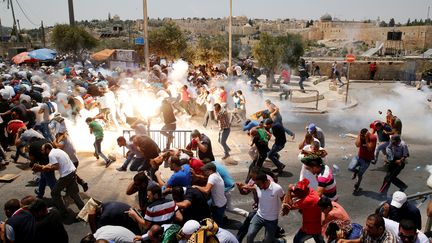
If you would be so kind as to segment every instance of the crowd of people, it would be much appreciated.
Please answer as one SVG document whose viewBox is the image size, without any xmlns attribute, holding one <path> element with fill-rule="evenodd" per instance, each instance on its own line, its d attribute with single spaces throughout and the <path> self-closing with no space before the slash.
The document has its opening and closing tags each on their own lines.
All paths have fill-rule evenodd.
<svg viewBox="0 0 432 243">
<path fill-rule="evenodd" d="M 86 211 L 91 233 L 83 237 L 82 242 L 217 242 L 230 243 L 259 241 L 257 234 L 264 227 L 264 242 L 281 242 L 285 231 L 278 220 L 295 210 L 301 212 L 302 222 L 292 241 L 299 243 L 312 238 L 317 242 L 384 242 L 425 243 L 430 240 L 421 231 L 421 214 L 404 193 L 408 186 L 397 177 L 402 171 L 409 156 L 408 148 L 402 138 L 402 121 L 388 110 L 385 121 L 373 121 L 368 128 L 361 128 L 354 145 L 358 148 L 358 154 L 348 167 L 353 173 L 354 195 L 361 191 L 361 182 L 370 164 L 379 163 L 379 155 L 383 153 L 387 171 L 380 192 L 386 199 L 390 185 L 394 184 L 399 189 L 377 212 L 370 214 L 364 222 L 353 222 L 348 213 L 338 201 L 336 178 L 327 161 L 326 141 L 323 129 L 313 123 L 306 124 L 303 138 L 299 145 L 299 156 L 302 166 L 298 181 L 287 186 L 278 184 L 278 176 L 283 173 L 287 165 L 280 153 L 285 147 L 288 134 L 293 141 L 296 136 L 283 121 L 283 115 L 279 107 L 269 99 L 264 101 L 263 108 L 246 118 L 247 98 L 240 89 L 226 90 L 224 86 L 211 83 L 205 67 L 189 68 L 187 81 L 179 85 L 170 80 L 172 66 L 155 64 L 148 73 L 118 72 L 107 74 L 90 67 L 77 66 L 51 67 L 43 66 L 31 69 L 26 67 L 6 66 L 1 70 L 0 99 L 1 129 L 7 132 L 0 133 L 2 166 L 7 166 L 7 153 L 14 145 L 16 152 L 10 157 L 15 164 L 22 157 L 30 162 L 29 166 L 37 178 L 38 185 L 35 193 L 20 200 L 10 198 L 3 207 L 8 218 L 0 227 L 2 240 L 6 242 L 68 242 L 68 233 L 65 229 L 62 220 L 76 214 L 66 207 L 62 197 L 64 193 L 70 197 L 78 208 Z M 117 171 L 137 171 L 126 190 L 127 195 L 137 195 L 136 206 L 117 201 L 106 201 L 87 207 L 79 194 L 80 186 L 85 193 L 91 185 L 78 175 L 79 158 L 66 121 L 80 120 L 84 110 L 97 109 L 96 115 L 83 117 L 94 139 L 94 155 L 96 159 L 102 158 L 106 168 L 116 159 L 103 153 L 102 142 L 107 128 L 129 127 L 135 132 L 132 137 L 118 136 L 117 145 L 127 149 L 126 159 Z M 240 126 L 250 139 L 250 156 L 252 160 L 245 181 L 235 181 L 223 161 L 230 157 L 231 149 L 227 142 L 231 132 L 231 126 Z M 193 117 L 204 113 L 202 128 L 192 130 L 189 144 L 180 148 L 172 148 L 179 116 Z M 155 114 L 144 116 L 127 96 L 133 96 L 132 90 L 138 90 L 139 96 L 150 91 L 155 103 L 159 102 Z M 148 134 L 152 117 L 160 116 L 163 124 L 161 134 L 166 137 L 166 144 L 157 144 Z M 232 195 L 236 189 L 243 195 L 253 194 L 252 212 L 234 206 Z M 213 152 L 212 141 L 205 133 L 208 127 L 216 127 L 219 131 L 218 139 L 224 155 L 218 160 Z M 227 230 L 229 223 L 227 212 L 241 216 L 244 220 L 236 235 Z M 52 208 L 44 199 L 46 186 L 51 188 Z M 169 167 L 172 172 L 166 181 L 162 175 L 161 166 Z M 263 165 L 267 159 L 275 165 L 274 171 Z M 246 67 L 254 84 L 254 68 Z M 224 76 L 219 66 L 213 75 Z M 233 67 L 236 72 L 242 68 Z"/>
</svg>

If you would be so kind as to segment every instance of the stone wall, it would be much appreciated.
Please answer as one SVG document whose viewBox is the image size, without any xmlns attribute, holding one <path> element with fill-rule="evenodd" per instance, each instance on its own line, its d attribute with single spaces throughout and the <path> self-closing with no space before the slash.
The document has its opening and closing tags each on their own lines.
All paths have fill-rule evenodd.
<svg viewBox="0 0 432 243">
<path fill-rule="evenodd" d="M 413 60 L 397 61 L 377 61 L 377 72 L 375 76 L 375 80 L 401 80 L 403 81 L 415 79 L 415 80 L 419 80 L 423 71 L 427 68 L 432 68 L 432 64 L 431 60 L 425 59 L 411 59 Z M 350 79 L 355 80 L 369 80 L 369 64 L 374 61 L 357 61 L 351 64 L 350 73 Z M 315 61 L 316 64 L 320 66 L 321 74 L 325 76 L 331 76 L 331 68 L 334 61 Z M 343 62 L 338 62 L 338 70 L 341 71 Z"/>
</svg>

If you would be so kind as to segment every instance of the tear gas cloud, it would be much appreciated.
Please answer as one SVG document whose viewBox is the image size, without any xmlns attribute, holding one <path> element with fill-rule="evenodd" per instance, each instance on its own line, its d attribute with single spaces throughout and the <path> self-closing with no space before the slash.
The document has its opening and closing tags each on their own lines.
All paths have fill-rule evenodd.
<svg viewBox="0 0 432 243">
<path fill-rule="evenodd" d="M 350 111 L 342 110 L 338 112 L 329 113 L 329 121 L 342 127 L 356 134 L 361 128 L 369 128 L 369 124 L 376 120 L 386 121 L 386 109 L 392 110 L 393 114 L 400 118 L 403 124 L 402 135 L 405 138 L 414 139 L 419 142 L 432 142 L 432 136 L 430 135 L 432 131 L 432 116 L 431 109 L 428 105 L 427 98 L 431 93 L 430 90 L 419 91 L 414 89 L 408 88 L 402 84 L 396 84 L 388 89 L 388 93 L 378 96 L 374 93 L 365 89 L 355 95 L 359 103 L 358 107 Z M 382 114 L 377 113 L 381 110 Z"/>
</svg>

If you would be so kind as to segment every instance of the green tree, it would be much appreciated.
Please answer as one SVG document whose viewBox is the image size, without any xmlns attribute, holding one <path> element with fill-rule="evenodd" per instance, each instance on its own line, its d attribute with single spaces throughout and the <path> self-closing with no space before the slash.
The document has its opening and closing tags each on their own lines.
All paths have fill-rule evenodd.
<svg viewBox="0 0 432 243">
<path fill-rule="evenodd" d="M 215 64 L 220 62 L 220 61 L 228 56 L 228 42 L 227 38 L 221 35 L 215 36 L 209 36 L 200 36 L 195 47 L 195 51 L 194 58 L 195 61 L 201 63 L 208 63 Z"/>
<path fill-rule="evenodd" d="M 63 24 L 61 25 L 56 25 L 53 29 L 51 39 L 57 51 L 67 53 L 72 53 L 77 56 L 79 56 L 86 50 L 90 50 L 98 45 L 98 40 L 89 33 L 82 27 L 78 26 L 72 26 Z"/>
<path fill-rule="evenodd" d="M 149 32 L 149 44 L 150 52 L 166 58 L 172 60 L 177 59 L 182 56 L 183 52 L 186 50 L 187 46 L 186 38 L 181 30 L 174 22 L 170 21 L 165 21 L 161 27 L 156 28 Z"/>
<path fill-rule="evenodd" d="M 270 35 L 266 33 L 260 34 L 260 40 L 253 48 L 253 52 L 254 56 L 258 61 L 261 66 L 265 69 L 266 79 L 266 83 L 268 87 L 271 87 L 275 80 L 274 78 L 275 68 L 282 64 L 287 64 L 291 66 L 296 66 L 300 58 L 304 53 L 304 46 L 303 41 L 300 35 L 293 34 L 289 34 L 282 36 L 275 37 Z"/>
<path fill-rule="evenodd" d="M 388 27 L 394 27 L 395 26 L 395 22 L 394 18 L 391 18 L 389 22 Z"/>
<path fill-rule="evenodd" d="M 381 21 L 379 25 L 379 27 L 388 27 L 388 25 L 385 21 Z"/>
<path fill-rule="evenodd" d="M 267 87 L 271 87 L 275 80 L 274 77 L 274 70 L 279 63 L 281 63 L 282 51 L 279 45 L 277 38 L 270 35 L 266 33 L 262 33 L 260 36 L 260 40 L 253 48 L 253 52 L 254 56 L 258 61 L 261 67 L 262 67 L 266 70 L 265 75 L 266 73 L 266 81 Z"/>
<path fill-rule="evenodd" d="M 406 26 L 410 26 L 411 24 L 411 22 L 410 17 L 407 21 Z"/>
</svg>

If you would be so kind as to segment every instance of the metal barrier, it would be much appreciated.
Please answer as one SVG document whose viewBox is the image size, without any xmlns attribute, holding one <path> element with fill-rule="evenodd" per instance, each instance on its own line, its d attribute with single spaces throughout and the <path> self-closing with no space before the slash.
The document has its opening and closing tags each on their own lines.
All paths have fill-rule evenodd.
<svg viewBox="0 0 432 243">
<path fill-rule="evenodd" d="M 409 195 L 407 195 L 407 201 L 415 202 L 417 207 L 419 207 L 425 203 L 430 197 L 431 199 L 432 191 L 432 190 L 431 190 L 423 192 Z M 432 223 L 432 219 L 429 217 L 428 217 L 426 222 L 425 227 L 423 232 L 427 232 L 430 231 Z M 375 212 L 378 213 L 380 213 L 384 204 L 387 201 L 382 201 L 376 210 Z"/>
<path fill-rule="evenodd" d="M 154 140 L 159 147 L 163 150 L 166 146 L 166 145 L 168 138 L 168 137 L 162 134 L 167 133 L 172 133 L 172 134 L 174 138 L 171 144 L 171 147 L 178 148 L 184 148 L 189 144 L 191 136 L 192 131 L 190 130 L 173 130 L 175 131 L 169 130 L 149 130 L 147 135 Z M 134 135 L 134 130 L 123 130 L 123 135 L 127 140 Z M 123 154 L 125 154 L 125 150 L 123 147 Z"/>
<path fill-rule="evenodd" d="M 318 110 L 319 98 L 320 97 L 319 92 L 318 90 L 310 90 L 294 89 L 290 89 L 289 96 L 289 100 L 292 101 L 293 91 L 304 92 L 302 91 L 309 92 L 315 92 L 316 94 L 316 98 L 315 103 L 316 101 L 315 110 Z M 297 107 L 300 108 L 302 107 Z"/>
</svg>

